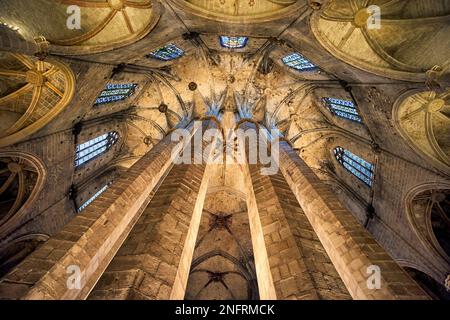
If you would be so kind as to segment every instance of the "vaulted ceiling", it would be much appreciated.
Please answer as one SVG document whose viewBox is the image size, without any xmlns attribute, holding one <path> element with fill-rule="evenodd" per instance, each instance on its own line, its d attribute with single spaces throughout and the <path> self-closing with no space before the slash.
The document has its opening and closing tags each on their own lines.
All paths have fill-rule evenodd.
<svg viewBox="0 0 450 320">
<path fill-rule="evenodd" d="M 109 50 L 130 44 L 140 39 L 149 33 L 159 19 L 159 4 L 154 5 L 151 0 L 139 0 L 127 1 L 123 0 L 93 1 L 63 0 L 39 0 L 33 1 L 32 11 L 30 8 L 30 2 L 25 0 L 3 1 L 0 5 L 2 12 L 8 12 L 7 16 L 2 14 L 2 22 L 20 27 L 20 33 L 26 39 L 32 41 L 34 37 L 43 36 L 52 43 L 54 52 L 58 51 L 64 54 L 82 54 Z M 81 14 L 81 21 L 76 20 L 76 14 Z M 64 47 L 72 47 L 68 52 Z"/>
<path fill-rule="evenodd" d="M 450 39 L 447 35 L 450 31 L 450 3 L 444 0 L 432 1 L 400 1 L 378 0 L 369 1 L 343 0 L 329 2 L 325 10 L 312 19 L 313 32 L 324 47 L 344 61 L 362 69 L 382 75 L 398 78 L 408 79 L 433 68 L 439 66 L 447 71 L 450 66 L 447 53 L 450 46 Z M 371 24 L 367 25 L 367 21 L 369 14 L 366 9 L 377 5 L 373 8 L 375 15 L 378 7 L 380 21 L 373 20 Z"/>
<path fill-rule="evenodd" d="M 328 95 L 344 99 L 352 99 L 345 90 L 345 83 L 371 81 L 380 83 L 399 79 L 423 83 L 430 79 L 448 79 L 449 20 L 450 4 L 443 0 L 429 1 L 355 0 L 332 1 L 276 0 L 249 1 L 239 0 L 168 0 L 162 4 L 149 0 L 126 1 L 122 0 L 89 1 L 67 0 L 36 0 L 31 11 L 29 2 L 20 0 L 6 0 L 0 4 L 2 22 L 19 28 L 18 35 L 30 42 L 35 36 L 44 36 L 50 43 L 50 51 L 59 55 L 82 55 L 83 59 L 110 64 L 128 64 L 125 76 L 117 76 L 114 81 L 134 81 L 133 77 L 139 78 L 139 94 L 129 113 L 127 149 L 135 159 L 141 156 L 179 122 L 203 113 L 211 103 L 244 104 L 251 108 L 255 118 L 269 126 L 277 125 L 301 152 L 309 152 L 303 147 L 316 143 L 317 138 L 341 132 L 346 127 L 363 137 L 363 142 L 373 142 L 364 126 L 357 126 L 332 116 L 323 105 L 322 98 Z M 422 146 L 426 155 L 445 164 L 444 154 L 448 154 L 446 127 L 448 119 L 444 110 L 432 117 L 434 136 L 424 140 L 420 130 L 430 131 L 421 120 L 415 119 L 421 124 L 402 121 L 404 134 L 414 140 L 411 145 Z M 21 64 L 3 67 L 4 81 L 0 89 L 4 97 L 16 91 L 30 87 L 31 72 Z M 175 44 L 185 52 L 181 58 L 166 62 L 146 57 L 147 53 L 169 43 Z M 4 116 L 10 127 L 22 117 L 37 111 L 30 99 L 24 99 Z M 314 70 L 301 71 L 290 68 L 282 62 L 283 57 L 297 51 L 318 67 Z M 221 46 L 218 38 L 222 35 L 249 36 L 248 44 L 242 49 L 228 49 Z M 82 24 L 79 30 L 66 28 L 68 14 L 67 7 L 77 4 L 81 9 Z M 370 28 L 366 23 L 370 16 L 365 9 L 374 5 L 378 6 L 382 15 L 380 28 Z M 404 101 L 399 109 L 402 118 L 407 109 L 414 109 L 409 99 Z M 85 119 L 95 118 L 99 112 L 93 109 L 84 114 Z M 49 90 L 65 92 L 47 80 Z M 332 61 L 336 57 L 346 63 L 340 64 Z M 190 83 L 195 83 L 195 90 L 190 89 Z M 319 167 L 324 165 L 316 161 L 314 166 Z"/>
<path fill-rule="evenodd" d="M 373 202 L 375 191 L 356 179 L 343 181 L 332 150 L 338 146 L 346 146 L 371 163 L 376 163 L 381 149 L 388 154 L 403 154 L 405 159 L 442 176 L 450 175 L 450 121 L 449 98 L 450 68 L 450 2 L 445 0 L 119 0 L 0 0 L 0 47 L 21 51 L 14 45 L 27 43 L 31 49 L 26 52 L 0 52 L 0 148 L 14 148 L 19 143 L 64 131 L 69 132 L 70 139 L 80 123 L 120 131 L 122 136 L 112 155 L 93 169 L 108 172 L 114 167 L 129 168 L 177 126 L 202 115 L 213 106 L 239 114 L 243 109 L 258 122 L 281 131 L 299 154 L 321 179 L 355 188 L 354 196 L 362 198 L 364 215 L 368 204 Z M 242 227 L 245 210 L 242 175 L 234 168 L 222 166 L 212 180 L 200 234 L 211 239 L 212 246 L 198 246 L 193 277 L 197 286 L 189 292 L 190 298 L 225 296 L 246 298 L 254 292 L 252 269 L 242 271 L 242 260 L 250 249 L 248 238 L 232 238 L 236 232 L 243 236 L 249 231 Z M 2 151 L 0 158 L 0 189 L 9 191 L 0 222 L 22 218 L 21 204 L 28 207 L 41 187 L 45 175 L 35 160 Z M 129 83 L 137 85 L 134 95 L 120 102 L 95 106 L 96 99 L 108 83 Z M 359 122 L 337 116 L 324 101 L 325 97 L 354 101 Z M 181 49 L 184 54 L 166 62 L 148 55 L 169 44 Z M 299 70 L 288 66 L 282 59 L 296 52 L 316 67 Z M 239 36 L 247 39 L 243 48 L 226 48 L 221 44 L 220 36 Z M 72 5 L 80 7 L 81 21 L 80 28 L 69 28 L 70 17 L 77 12 Z M 404 212 L 394 212 L 383 217 L 387 222 L 405 221 Z M 72 168 L 73 184 L 83 184 L 86 177 Z M 229 274 L 215 274 L 213 269 L 218 265 Z M 240 288 L 237 293 L 227 289 L 228 283 Z M 384 186 L 376 190 L 380 198 L 384 196 Z M 231 256 L 224 254 L 220 247 L 226 247 Z M 381 12 L 381 21 L 377 20 L 377 7 Z M 231 217 L 223 213 L 232 207 Z M 72 159 L 67 160 L 68 166 L 74 167 Z M 389 138 L 399 134 L 402 140 Z M 207 285 L 212 278 L 215 285 Z"/>
</svg>

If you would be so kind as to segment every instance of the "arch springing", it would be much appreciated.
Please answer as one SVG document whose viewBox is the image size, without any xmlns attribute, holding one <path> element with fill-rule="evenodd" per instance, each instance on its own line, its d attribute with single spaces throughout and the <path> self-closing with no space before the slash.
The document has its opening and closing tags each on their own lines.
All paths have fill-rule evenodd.
<svg viewBox="0 0 450 320">
<path fill-rule="evenodd" d="M 374 165 L 366 161 L 358 156 L 347 150 L 341 147 L 336 147 L 334 150 L 334 154 L 337 160 L 345 169 L 351 173 L 360 180 L 370 187 L 372 187 L 373 183 L 374 171 Z"/>
<path fill-rule="evenodd" d="M 118 141 L 119 135 L 117 132 L 113 131 L 102 135 L 88 141 L 84 143 L 80 144 L 76 147 L 76 151 L 75 166 L 78 167 L 85 163 L 106 152 Z"/>
<path fill-rule="evenodd" d="M 357 109 L 353 101 L 328 97 L 323 99 L 325 104 L 330 111 L 332 113 L 337 116 L 342 118 L 360 123 L 362 123 L 362 119 L 359 114 Z"/>
</svg>

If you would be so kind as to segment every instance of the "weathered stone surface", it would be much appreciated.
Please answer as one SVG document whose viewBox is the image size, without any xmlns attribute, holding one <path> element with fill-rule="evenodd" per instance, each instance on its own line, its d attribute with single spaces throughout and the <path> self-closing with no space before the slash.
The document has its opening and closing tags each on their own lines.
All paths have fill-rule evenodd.
<svg viewBox="0 0 450 320">
<path fill-rule="evenodd" d="M 336 269 L 354 299 L 429 299 L 428 295 L 386 254 L 384 250 L 360 224 L 358 224 L 354 216 L 344 208 L 335 195 L 312 171 L 286 142 L 281 142 L 280 153 L 280 168 L 293 192 Z M 381 270 L 381 289 L 370 289 L 367 284 L 368 276 L 367 269 L 372 266 L 379 266 Z M 397 280 L 390 280 L 385 276 L 389 273 L 394 274 Z M 401 286 L 406 290 L 393 290 Z M 373 252 L 379 253 L 374 257 Z"/>
<path fill-rule="evenodd" d="M 128 291 L 128 297 L 135 297 L 139 295 L 139 299 L 156 299 L 183 298 L 196 237 L 209 176 L 204 176 L 206 164 L 180 164 L 174 166 L 167 175 L 126 240 L 116 255 L 88 299 L 116 299 L 115 290 Z M 116 278 L 125 273 L 130 278 L 134 277 L 135 281 L 128 283 L 107 282 L 107 278 Z M 208 127 L 209 122 L 205 121 L 202 131 Z M 136 281 L 139 274 L 140 281 Z"/>
<path fill-rule="evenodd" d="M 86 297 L 127 236 L 151 198 L 151 193 L 166 171 L 172 166 L 171 157 L 172 150 L 177 146 L 177 142 L 172 142 L 170 134 L 145 156 L 129 169 L 126 175 L 120 178 L 77 217 L 46 243 L 37 250 L 0 282 L 0 286 L 8 289 L 0 289 L 5 298 L 40 299 L 82 299 Z M 69 276 L 66 269 L 72 266 L 79 267 L 82 274 L 81 283 L 81 289 L 69 289 L 66 282 Z M 39 279 L 35 277 L 33 282 L 24 282 L 29 274 L 38 272 L 44 276 Z M 23 290 L 24 286 L 28 286 L 29 290 Z M 19 286 L 16 291 L 13 286 Z"/>
<path fill-rule="evenodd" d="M 249 165 L 257 205 L 261 220 L 262 228 L 266 244 L 270 267 L 278 299 L 349 299 L 350 295 L 336 271 L 295 197 L 281 173 L 274 175 L 265 176 L 260 173 L 261 165 Z"/>
</svg>

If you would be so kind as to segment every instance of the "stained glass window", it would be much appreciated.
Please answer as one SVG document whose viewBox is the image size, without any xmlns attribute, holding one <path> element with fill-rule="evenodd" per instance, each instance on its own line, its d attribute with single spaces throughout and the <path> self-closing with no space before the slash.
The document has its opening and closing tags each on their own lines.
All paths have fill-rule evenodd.
<svg viewBox="0 0 450 320">
<path fill-rule="evenodd" d="M 90 198 L 81 205 L 77 210 L 79 212 L 80 212 L 86 208 L 89 205 L 104 192 L 107 190 L 112 183 L 112 181 L 108 183 L 99 190 Z"/>
<path fill-rule="evenodd" d="M 150 53 L 147 57 L 150 57 L 165 61 L 169 61 L 180 57 L 184 54 L 184 51 L 180 48 L 173 44 L 169 44 L 156 50 Z"/>
<path fill-rule="evenodd" d="M 138 84 L 130 83 L 126 84 L 108 84 L 96 100 L 95 106 L 114 102 L 124 100 L 129 97 L 133 95 Z"/>
<path fill-rule="evenodd" d="M 366 184 L 371 187 L 373 183 L 374 169 L 374 165 L 357 156 L 351 152 L 341 147 L 334 148 L 334 154 L 337 160 L 344 168 L 350 172 L 355 176 Z"/>
<path fill-rule="evenodd" d="M 220 43 L 222 47 L 234 49 L 244 48 L 247 45 L 248 41 L 248 37 L 225 36 L 224 36 L 220 36 Z"/>
<path fill-rule="evenodd" d="M 353 101 L 333 98 L 323 98 L 324 102 L 331 112 L 339 117 L 361 123 L 362 120 L 359 114 Z"/>
<path fill-rule="evenodd" d="M 317 67 L 312 63 L 300 54 L 298 53 L 292 53 L 282 58 L 283 63 L 288 66 L 297 70 L 302 71 L 308 71 L 315 70 Z"/>
<path fill-rule="evenodd" d="M 109 132 L 98 137 L 81 144 L 76 147 L 76 153 L 75 166 L 77 167 L 85 163 L 103 153 L 109 150 L 117 141 L 119 137 L 118 132 Z"/>
</svg>

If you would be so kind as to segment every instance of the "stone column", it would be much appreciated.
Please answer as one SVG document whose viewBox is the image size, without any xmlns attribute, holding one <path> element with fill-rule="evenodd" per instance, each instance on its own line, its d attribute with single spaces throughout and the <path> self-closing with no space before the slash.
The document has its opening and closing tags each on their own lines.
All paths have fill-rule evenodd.
<svg viewBox="0 0 450 320">
<path fill-rule="evenodd" d="M 211 171 L 211 166 L 204 164 L 183 164 L 175 165 L 164 180 L 127 239 L 105 272 L 88 299 L 151 300 L 184 299 L 185 292 L 198 230 Z M 206 121 L 202 124 L 204 129 L 215 126 L 214 122 Z"/>
<path fill-rule="evenodd" d="M 326 184 L 321 181 L 286 141 L 281 141 L 279 145 L 279 167 L 296 199 L 299 203 L 326 252 L 349 292 L 354 299 L 429 299 L 428 295 L 419 287 L 405 271 L 401 268 L 357 221 L 353 215 L 341 204 L 337 197 Z M 241 128 L 245 130 L 249 128 L 257 129 L 251 121 L 242 120 L 240 124 Z M 381 286 L 377 289 L 377 270 L 380 270 L 380 282 Z"/>
<path fill-rule="evenodd" d="M 260 215 L 254 191 L 250 173 L 249 167 L 246 163 L 241 165 L 241 168 L 244 175 L 244 180 L 246 192 L 246 199 L 249 218 L 249 222 L 255 265 L 259 294 L 261 300 L 277 300 L 277 295 L 268 258 L 267 248 L 265 242 Z"/>
<path fill-rule="evenodd" d="M 266 288 L 261 294 L 271 299 L 289 299 L 306 300 L 329 299 L 350 299 L 351 297 L 348 292 L 321 244 L 294 195 L 280 171 L 270 175 L 262 174 L 262 166 L 258 160 L 257 164 L 244 164 L 244 172 L 249 198 L 249 213 L 253 220 L 257 219 L 255 226 L 251 228 L 258 274 L 258 284 L 264 284 Z M 257 143 L 245 145 L 245 151 L 248 160 L 249 152 L 257 152 L 259 147 L 267 149 L 267 144 L 264 140 Z M 257 132 L 258 128 L 254 123 L 244 122 L 239 125 L 244 130 L 250 129 Z"/>
<path fill-rule="evenodd" d="M 121 300 L 164 299 L 170 298 L 182 252 L 202 181 L 205 165 L 175 165 L 170 172 L 143 213 L 127 239 L 114 258 L 89 297 L 89 299 L 117 299 Z"/>
<path fill-rule="evenodd" d="M 299 204 L 280 171 L 273 175 L 261 175 L 261 165 L 249 165 L 254 192 L 259 213 L 271 272 L 278 299 L 314 300 L 323 299 L 352 299 L 321 244 Z"/>
<path fill-rule="evenodd" d="M 14 269 L 0 283 L 0 298 L 21 299 L 85 299 L 88 295 L 125 240 L 150 200 L 152 196 L 152 191 L 163 176 L 172 166 L 172 151 L 181 151 L 181 145 L 176 141 L 171 141 L 171 135 L 168 135 L 146 155 L 135 164 L 106 191 L 62 229 L 59 233 L 52 237 Z M 191 124 L 189 128 L 192 135 L 196 129 Z M 80 281 L 76 281 L 77 274 L 81 276 Z"/>
</svg>

